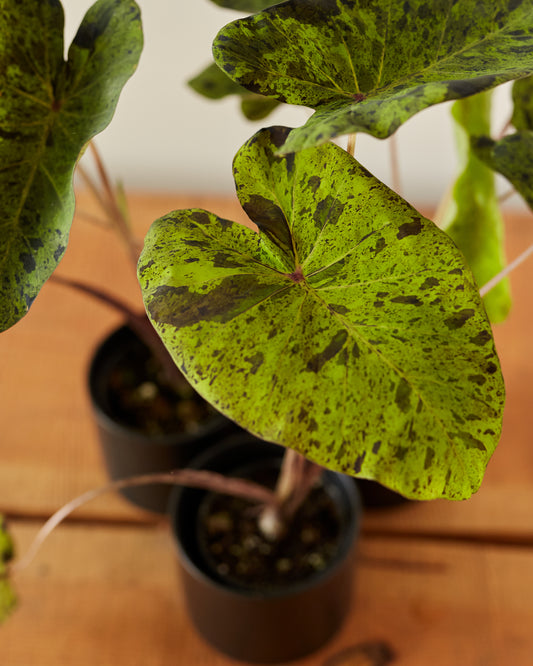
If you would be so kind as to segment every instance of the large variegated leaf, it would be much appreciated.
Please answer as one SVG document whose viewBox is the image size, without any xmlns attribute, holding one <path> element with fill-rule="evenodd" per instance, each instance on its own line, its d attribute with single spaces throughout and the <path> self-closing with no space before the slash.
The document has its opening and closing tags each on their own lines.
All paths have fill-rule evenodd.
<svg viewBox="0 0 533 666">
<path fill-rule="evenodd" d="M 239 152 L 233 164 L 239 199 L 260 233 L 202 210 L 178 210 L 153 223 L 139 263 L 139 275 L 148 314 L 177 363 L 198 391 L 219 409 L 258 436 L 291 447 L 326 467 L 376 480 L 413 498 L 465 498 L 477 489 L 499 436 L 504 396 L 502 379 L 489 325 L 473 277 L 462 256 L 448 236 L 371 175 L 343 150 L 330 143 L 281 158 L 275 155 L 288 134 L 286 127 L 260 131 Z"/>
<path fill-rule="evenodd" d="M 471 95 L 533 72 L 533 0 L 496 0 L 492 2 L 476 0 L 345 0 L 289 0 L 255 15 L 235 21 L 222 29 L 214 43 L 215 59 L 231 78 L 254 92 L 275 97 L 282 101 L 312 107 L 317 111 L 304 126 L 293 131 L 282 151 L 290 152 L 314 145 L 343 134 L 365 131 L 377 137 L 387 137 L 415 113 L 434 104 Z"/>
<path fill-rule="evenodd" d="M 133 0 L 100 0 L 88 11 L 69 50 L 67 63 L 63 55 L 63 10 L 58 0 L 4 0 L 1 5 L 0 76 L 0 234 L 0 331 L 10 326 L 25 314 L 41 287 L 57 265 L 66 247 L 74 208 L 73 171 L 82 149 L 92 137 L 106 127 L 112 117 L 121 89 L 136 67 L 142 46 L 142 36 L 139 9 Z"/>
<path fill-rule="evenodd" d="M 471 149 L 471 138 L 483 135 L 490 135 L 491 92 L 487 92 L 455 102 L 452 111 L 456 124 L 458 149 L 461 165 L 460 173 L 454 186 L 447 217 L 443 221 L 443 227 L 452 238 L 464 254 L 478 284 L 482 286 L 503 269 L 506 264 L 503 239 L 504 231 L 503 221 L 499 208 L 493 171 L 481 161 Z M 503 280 L 485 296 L 484 301 L 490 320 L 495 323 L 503 321 L 508 313 L 511 303 L 509 281 Z"/>
</svg>

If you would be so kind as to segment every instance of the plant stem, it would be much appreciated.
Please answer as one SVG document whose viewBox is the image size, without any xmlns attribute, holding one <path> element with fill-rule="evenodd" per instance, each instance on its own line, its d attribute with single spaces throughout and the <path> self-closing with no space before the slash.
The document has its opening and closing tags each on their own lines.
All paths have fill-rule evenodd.
<svg viewBox="0 0 533 666">
<path fill-rule="evenodd" d="M 243 498 L 253 502 L 268 505 L 273 504 L 276 500 L 274 492 L 261 485 L 244 479 L 227 477 L 212 471 L 188 469 L 182 469 L 172 472 L 156 473 L 143 475 L 114 481 L 106 485 L 86 492 L 64 505 L 46 521 L 37 534 L 23 558 L 10 566 L 10 573 L 16 573 L 24 569 L 31 563 L 44 542 L 56 527 L 62 522 L 76 509 L 105 493 L 152 483 L 161 483 L 199 488 Z"/>
<path fill-rule="evenodd" d="M 532 244 L 502 270 L 492 278 L 484 285 L 480 289 L 480 295 L 483 297 L 498 284 L 509 274 L 526 260 L 529 256 L 533 254 L 533 244 Z"/>
<path fill-rule="evenodd" d="M 346 151 L 350 154 L 353 158 L 355 155 L 356 135 L 357 134 L 353 133 L 349 135 L 348 134 L 348 139 Z"/>
<path fill-rule="evenodd" d="M 138 243 L 132 232 L 128 221 L 121 208 L 115 189 L 112 184 L 104 163 L 94 143 L 92 141 L 89 145 L 95 162 L 99 180 L 99 184 L 95 183 L 88 173 L 80 163 L 77 167 L 81 177 L 90 190 L 111 224 L 116 230 L 126 245 L 132 263 L 135 269 L 140 252 L 140 248 Z"/>
<path fill-rule="evenodd" d="M 129 326 L 149 349 L 154 356 L 159 362 L 167 379 L 179 393 L 179 385 L 183 385 L 186 381 L 167 350 L 144 312 L 136 312 L 124 301 L 104 290 L 77 280 L 56 275 L 52 275 L 51 281 L 80 291 L 104 303 L 124 315 Z"/>
<path fill-rule="evenodd" d="M 117 196 L 102 159 L 93 141 L 90 146 L 94 159 L 112 219 L 119 234 L 124 240 L 129 252 L 135 271 L 139 256 L 139 248 L 136 240 L 133 235 L 127 219 L 125 217 L 118 202 Z"/>
<path fill-rule="evenodd" d="M 283 458 L 280 474 L 274 491 L 276 502 L 266 506 L 259 518 L 258 523 L 261 530 L 269 540 L 278 540 L 284 532 L 286 527 L 305 500 L 312 488 L 318 480 L 323 471 L 322 467 L 310 461 L 292 449 L 287 449 Z"/>
<path fill-rule="evenodd" d="M 402 188 L 400 175 L 398 143 L 396 134 L 393 134 L 389 139 L 390 156 L 391 172 L 392 188 L 397 194 L 402 195 Z"/>
</svg>

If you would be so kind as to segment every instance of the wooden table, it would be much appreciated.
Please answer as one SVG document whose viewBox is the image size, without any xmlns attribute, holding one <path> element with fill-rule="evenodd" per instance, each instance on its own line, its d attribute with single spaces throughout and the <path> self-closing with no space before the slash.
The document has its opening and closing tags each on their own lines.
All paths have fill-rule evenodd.
<svg viewBox="0 0 533 666">
<path fill-rule="evenodd" d="M 531 352 L 533 261 L 512 274 L 515 304 L 509 320 L 495 330 L 506 381 L 508 397 L 503 436 L 480 492 L 468 502 L 415 503 L 367 514 L 364 520 L 352 614 L 338 636 L 317 655 L 297 663 L 301 666 L 371 666 L 373 660 L 362 656 L 361 646 L 370 643 L 393 650 L 398 666 L 531 666 L 533 662 L 533 449 L 529 417 L 532 406 L 533 356 Z M 137 510 L 115 495 L 107 495 L 82 508 L 52 535 L 32 565 L 14 579 L 21 604 L 9 622 L 0 629 L 0 665 L 5 666 L 225 666 L 231 663 L 202 642 L 184 614 L 172 545 L 166 523 Z M 27 318 L 0 337 L 1 376 L 0 511 L 8 515 L 19 553 L 23 553 L 44 519 L 67 500 L 106 481 L 87 397 L 84 373 L 93 348 L 121 319 L 102 305 L 51 282 L 44 287 Z M 110 288 L 132 303 L 139 302 L 138 288 L 125 251 L 109 232 L 77 218 L 69 247 L 58 273 Z M 192 206 L 205 207 L 227 217 L 244 219 L 233 201 L 202 196 L 137 196 L 129 197 L 136 230 L 141 237 L 152 220 L 171 209 Z M 533 241 L 533 220 L 517 215 L 508 218 L 508 251 L 511 258 Z M 79 211 L 92 212 L 90 201 L 80 196 Z"/>
</svg>

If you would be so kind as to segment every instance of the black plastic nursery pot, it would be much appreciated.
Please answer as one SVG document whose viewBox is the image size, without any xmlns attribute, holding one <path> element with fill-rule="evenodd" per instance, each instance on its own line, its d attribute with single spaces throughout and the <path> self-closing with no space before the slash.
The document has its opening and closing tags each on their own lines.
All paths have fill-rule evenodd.
<svg viewBox="0 0 533 666">
<path fill-rule="evenodd" d="M 352 479 L 326 470 L 323 475 L 322 488 L 335 511 L 335 521 L 338 525 L 338 536 L 334 551 L 325 565 L 301 580 L 262 586 L 243 584 L 231 574 L 215 566 L 205 547 L 206 531 L 203 517 L 216 495 L 197 489 L 176 487 L 171 494 L 169 509 L 173 534 L 177 545 L 179 566 L 184 597 L 189 616 L 200 635 L 217 650 L 229 657 L 246 662 L 263 663 L 279 663 L 294 660 L 316 651 L 330 639 L 342 625 L 350 606 L 356 546 L 360 523 L 361 501 Z M 254 476 L 254 471 L 272 469 L 277 476 L 284 448 L 265 443 L 245 433 L 228 439 L 196 459 L 191 466 L 234 476 Z M 214 520 L 221 520 L 217 513 Z"/>
<path fill-rule="evenodd" d="M 90 396 L 104 458 L 109 476 L 113 480 L 156 472 L 165 472 L 186 466 L 191 459 L 231 432 L 237 430 L 237 426 L 207 405 L 197 394 L 195 400 L 206 405 L 207 418 L 191 432 L 179 431 L 167 433 L 147 433 L 132 425 L 117 406 L 113 388 L 113 374 L 117 368 L 136 363 L 139 355 L 143 357 L 149 353 L 144 345 L 129 327 L 123 326 L 112 333 L 98 347 L 90 363 L 88 380 Z M 149 484 L 120 490 L 125 498 L 137 506 L 147 510 L 164 514 L 167 509 L 171 486 L 167 484 Z"/>
</svg>

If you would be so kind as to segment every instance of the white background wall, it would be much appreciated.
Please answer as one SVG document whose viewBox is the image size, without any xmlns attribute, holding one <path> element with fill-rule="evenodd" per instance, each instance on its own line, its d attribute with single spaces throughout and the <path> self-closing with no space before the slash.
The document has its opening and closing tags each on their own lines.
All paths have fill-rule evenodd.
<svg viewBox="0 0 533 666">
<path fill-rule="evenodd" d="M 237 100 L 230 99 L 214 102 L 200 97 L 186 86 L 186 80 L 203 68 L 211 59 L 211 43 L 219 28 L 240 15 L 235 12 L 217 7 L 208 0 L 138 0 L 143 16 L 145 47 L 138 70 L 125 88 L 112 124 L 96 140 L 113 175 L 123 181 L 127 188 L 195 192 L 233 192 L 231 161 L 237 149 L 263 125 L 279 124 L 294 126 L 302 124 L 311 112 L 295 107 L 284 107 L 261 123 L 252 123 L 241 118 Z M 452 130 L 448 115 L 449 107 L 445 104 L 427 110 L 414 117 L 398 130 L 397 135 L 404 197 L 417 204 L 435 204 L 453 177 L 456 165 Z M 360 134 L 357 146 L 357 158 L 378 177 L 390 184 L 388 143 Z M 66 16 L 66 44 L 70 43 L 81 20 L 93 0 L 62 0 Z M 507 88 L 497 91 L 495 129 L 500 128 L 509 112 L 508 92 Z"/>
</svg>

